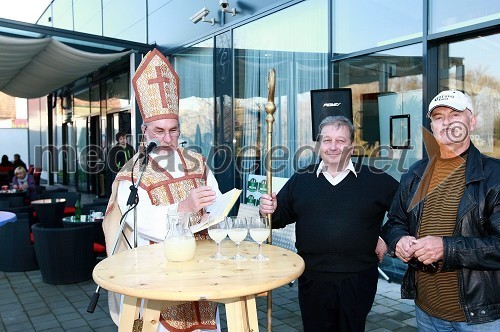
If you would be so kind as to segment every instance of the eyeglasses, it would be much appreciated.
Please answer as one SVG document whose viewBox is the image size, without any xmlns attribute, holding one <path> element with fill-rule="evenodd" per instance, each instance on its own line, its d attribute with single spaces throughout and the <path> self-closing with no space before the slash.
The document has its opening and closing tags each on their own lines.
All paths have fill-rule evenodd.
<svg viewBox="0 0 500 332">
<path fill-rule="evenodd" d="M 413 257 L 407 264 L 411 266 L 418 271 L 420 271 L 428 273 L 435 273 L 439 270 L 438 263 L 436 262 L 427 265 L 418 260 L 417 258 Z"/>
<path fill-rule="evenodd" d="M 164 138 L 167 134 L 172 138 L 178 137 L 180 135 L 180 131 L 179 128 L 174 128 L 168 131 L 159 130 L 155 131 L 150 131 L 153 136 L 155 137 L 163 140 Z"/>
</svg>

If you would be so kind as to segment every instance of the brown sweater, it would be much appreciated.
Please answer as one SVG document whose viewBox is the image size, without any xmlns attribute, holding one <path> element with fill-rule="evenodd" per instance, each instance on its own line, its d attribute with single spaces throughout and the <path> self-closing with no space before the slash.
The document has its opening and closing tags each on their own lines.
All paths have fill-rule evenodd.
<svg viewBox="0 0 500 332">
<path fill-rule="evenodd" d="M 465 189 L 465 164 L 467 156 L 458 156 L 454 158 L 446 159 L 438 158 L 435 165 L 423 209 L 422 221 L 418 233 L 418 237 L 424 237 L 428 235 L 439 236 L 452 236 L 455 228 L 459 203 Z M 430 315 L 447 321 L 465 321 L 464 313 L 460 303 L 457 271 L 439 272 L 432 274 L 417 271 L 417 287 L 418 291 L 416 301 L 417 306 Z"/>
</svg>

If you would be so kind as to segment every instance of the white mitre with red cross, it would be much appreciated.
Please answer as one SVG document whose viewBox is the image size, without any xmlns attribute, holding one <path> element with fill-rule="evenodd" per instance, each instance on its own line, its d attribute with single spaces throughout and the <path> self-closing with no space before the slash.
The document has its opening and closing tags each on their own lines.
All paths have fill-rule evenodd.
<svg viewBox="0 0 500 332">
<path fill-rule="evenodd" d="M 163 54 L 156 49 L 147 53 L 140 64 L 132 80 L 132 84 L 135 92 L 137 101 L 144 123 L 162 119 L 178 119 L 179 111 L 179 78 L 172 66 Z"/>
</svg>

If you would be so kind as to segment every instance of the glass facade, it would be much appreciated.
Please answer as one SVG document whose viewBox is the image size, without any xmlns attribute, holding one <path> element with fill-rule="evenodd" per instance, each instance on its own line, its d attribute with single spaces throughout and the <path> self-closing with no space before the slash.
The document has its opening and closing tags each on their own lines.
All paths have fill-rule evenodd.
<svg viewBox="0 0 500 332">
<path fill-rule="evenodd" d="M 267 102 L 268 90 L 268 72 L 271 68 L 275 69 L 276 77 L 275 105 L 277 110 L 274 115 L 275 121 L 273 127 L 273 146 L 277 149 L 273 154 L 273 176 L 290 177 L 298 168 L 310 163 L 313 156 L 314 145 L 311 132 L 311 112 L 309 92 L 313 89 L 320 89 L 328 86 L 328 2 L 324 0 L 314 0 L 304 2 L 262 19 L 245 25 L 234 30 L 234 132 L 234 154 L 236 158 L 236 171 L 242 182 L 235 185 L 244 187 L 248 174 L 266 175 L 265 167 L 260 167 L 265 164 L 267 129 L 265 106 Z"/>
<path fill-rule="evenodd" d="M 111 146 L 115 144 L 115 134 L 119 131 L 125 132 L 128 136 L 131 132 L 130 111 L 130 75 L 127 71 L 110 76 L 98 83 L 94 82 L 84 88 L 74 89 L 73 93 L 63 97 L 59 97 L 56 104 L 54 145 L 58 154 L 55 182 L 75 186 L 79 191 L 104 194 L 105 190 L 100 184 L 99 173 L 104 177 L 105 169 L 106 153 Z M 129 143 L 133 144 L 131 139 Z"/>
<path fill-rule="evenodd" d="M 334 62 L 333 69 L 333 76 L 336 87 L 343 88 L 350 88 L 352 92 L 353 122 L 356 130 L 355 140 L 357 156 L 363 157 L 363 162 L 385 170 L 398 180 L 408 167 L 423 156 L 422 145 L 422 137 L 418 129 L 422 122 L 422 86 L 423 82 L 422 59 L 422 44 L 407 46 Z M 390 128 L 394 116 L 409 115 L 409 124 L 412 129 L 409 139 L 410 149 L 391 149 Z"/>
<path fill-rule="evenodd" d="M 63 29 L 70 30 L 74 30 L 73 17 L 74 19 L 73 1 L 64 0 L 53 1 L 52 5 L 52 15 L 50 19 L 51 26 Z"/>
<path fill-rule="evenodd" d="M 438 0 L 429 0 L 429 33 L 435 33 L 447 31 L 500 19 L 500 2 L 488 0 L 476 0 L 472 3 L 467 0 L 446 1 Z"/>
<path fill-rule="evenodd" d="M 109 112 L 118 111 L 126 109 L 130 109 L 130 76 L 128 72 L 127 72 L 108 79 L 105 86 L 106 92 L 106 97 L 102 99 L 104 102 L 103 109 Z"/>
<path fill-rule="evenodd" d="M 126 1 L 126 3 L 121 0 L 102 0 L 103 12 L 103 36 L 116 38 L 138 42 L 147 42 L 146 27 L 146 1 Z"/>
<path fill-rule="evenodd" d="M 37 24 L 63 29 L 70 30 L 108 37 L 143 43 L 147 43 L 147 1 L 123 0 L 54 0 L 43 14 L 37 22 Z"/>
<path fill-rule="evenodd" d="M 214 61 L 213 52 L 214 48 L 212 39 L 207 41 L 201 42 L 186 50 L 175 54 L 172 58 L 172 63 L 179 76 L 187 79 L 180 79 L 180 87 L 179 116 L 181 134 L 179 141 L 181 145 L 194 150 L 207 156 L 213 153 L 215 125 L 214 118 L 214 100 L 213 65 Z M 210 164 L 213 160 L 209 159 Z"/>
<path fill-rule="evenodd" d="M 468 39 L 456 42 L 442 43 L 439 47 L 439 90 L 456 89 L 466 92 L 471 98 L 478 122 L 477 127 L 471 134 L 471 139 L 481 152 L 500 159 L 500 65 L 498 61 L 500 54 L 500 34 L 493 34 Z M 498 46 L 492 48 L 492 44 Z"/>
<path fill-rule="evenodd" d="M 345 54 L 375 47 L 381 47 L 398 42 L 408 40 L 422 36 L 423 26 L 423 1 L 403 0 L 388 0 L 384 1 L 372 0 L 332 0 L 332 15 L 333 19 L 332 34 L 332 48 L 333 54 Z"/>
<path fill-rule="evenodd" d="M 78 14 L 74 16 L 74 30 L 81 32 L 97 35 L 103 35 L 102 23 L 102 19 L 101 0 L 73 0 L 74 12 Z"/>
</svg>

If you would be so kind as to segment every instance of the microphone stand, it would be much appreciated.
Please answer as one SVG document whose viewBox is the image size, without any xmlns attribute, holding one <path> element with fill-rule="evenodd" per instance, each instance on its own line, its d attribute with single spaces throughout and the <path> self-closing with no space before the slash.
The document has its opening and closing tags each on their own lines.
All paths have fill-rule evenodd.
<svg viewBox="0 0 500 332">
<path fill-rule="evenodd" d="M 117 248 L 120 237 L 125 225 L 125 216 L 134 208 L 134 248 L 138 247 L 137 246 L 137 211 L 135 208 L 139 202 L 138 189 L 144 172 L 149 160 L 149 154 L 146 149 L 144 158 L 141 164 L 139 176 L 136 184 L 133 184 L 133 176 L 132 179 L 132 184 L 129 188 L 130 192 L 129 196 L 127 200 L 127 210 L 122 217 L 120 221 L 120 227 L 115 237 L 111 254 L 112 255 L 114 254 Z M 94 313 L 100 294 L 100 286 L 97 286 L 95 291 L 93 295 L 87 308 L 87 313 Z"/>
</svg>

